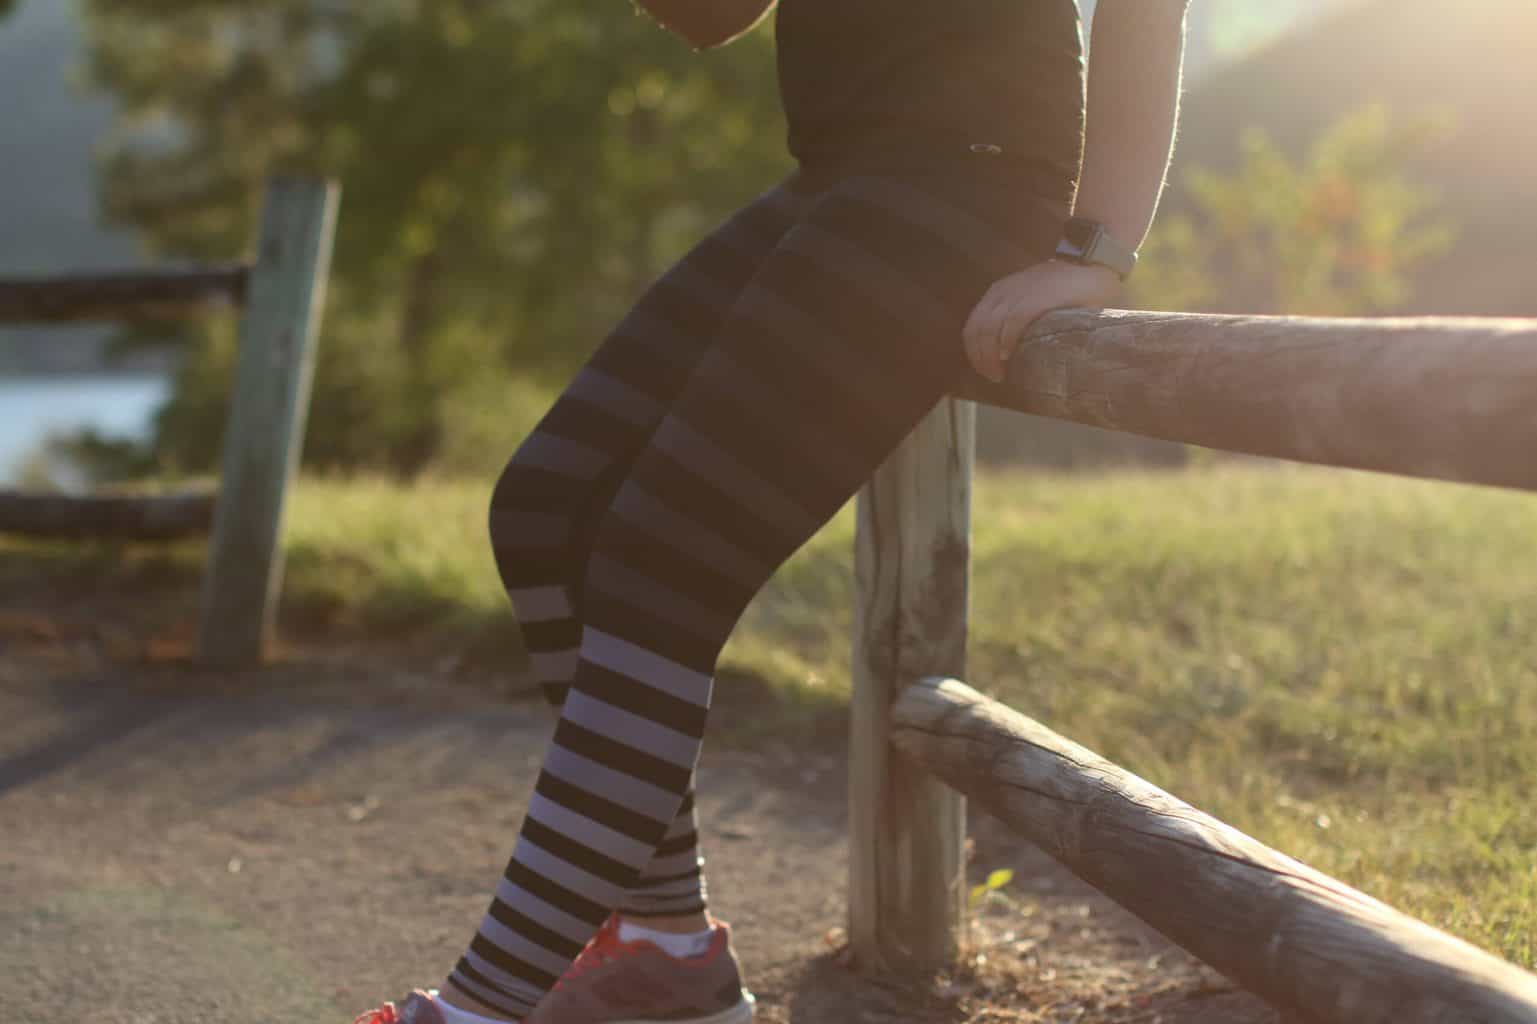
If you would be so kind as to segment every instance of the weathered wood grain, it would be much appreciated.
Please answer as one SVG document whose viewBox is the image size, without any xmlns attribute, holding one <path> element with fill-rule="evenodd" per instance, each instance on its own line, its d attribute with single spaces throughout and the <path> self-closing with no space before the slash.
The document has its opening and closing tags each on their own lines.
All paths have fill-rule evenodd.
<svg viewBox="0 0 1537 1024">
<path fill-rule="evenodd" d="M 876 472 L 858 496 L 855 561 L 856 585 L 851 713 L 849 936 L 855 962 L 876 971 L 942 966 L 954 961 L 965 938 L 964 800 L 911 763 L 890 756 L 890 707 L 903 681 L 931 673 L 951 673 L 964 664 L 970 560 L 970 485 L 975 443 L 975 405 L 944 398 Z"/>
<path fill-rule="evenodd" d="M 63 539 L 168 540 L 207 535 L 214 517 L 215 495 L 203 491 L 157 495 L 115 495 L 105 494 L 78 496 L 0 491 L 0 532 L 33 537 Z"/>
<path fill-rule="evenodd" d="M 0 278 L 0 323 L 53 323 L 182 317 L 241 306 L 244 298 L 248 268 L 241 264 L 87 273 L 50 276 Z"/>
<path fill-rule="evenodd" d="M 259 663 L 273 622 L 282 573 L 281 539 L 287 491 L 300 457 L 339 191 L 328 182 L 276 178 L 268 184 L 255 263 L 251 272 L 223 452 L 218 508 L 203 588 L 199 653 L 205 663 L 229 665 Z"/>
<path fill-rule="evenodd" d="M 1174 941 L 1275 1005 L 1326 1024 L 1532 1024 L 1537 1021 L 1537 977 L 1411 918 L 1268 847 L 954 679 L 927 678 L 905 690 L 892 711 L 895 747 L 1009 824 Z"/>
<path fill-rule="evenodd" d="M 1462 318 L 1331 319 L 1066 310 L 1043 316 L 1010 361 L 1007 379 L 998 385 L 972 374 L 958 395 L 1001 407 L 1132 433 L 1245 453 L 1416 476 L 1537 490 L 1537 320 Z"/>
</svg>

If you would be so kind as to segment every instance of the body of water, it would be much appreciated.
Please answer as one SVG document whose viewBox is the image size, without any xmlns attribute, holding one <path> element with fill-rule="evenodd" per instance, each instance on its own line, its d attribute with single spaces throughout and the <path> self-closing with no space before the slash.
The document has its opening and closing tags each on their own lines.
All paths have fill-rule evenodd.
<svg viewBox="0 0 1537 1024">
<path fill-rule="evenodd" d="M 13 377 L 0 380 L 0 485 L 13 485 L 22 463 L 52 433 L 69 433 L 88 426 L 109 437 L 140 439 L 148 437 L 153 413 L 169 395 L 170 381 L 162 376 L 98 376 Z"/>
</svg>

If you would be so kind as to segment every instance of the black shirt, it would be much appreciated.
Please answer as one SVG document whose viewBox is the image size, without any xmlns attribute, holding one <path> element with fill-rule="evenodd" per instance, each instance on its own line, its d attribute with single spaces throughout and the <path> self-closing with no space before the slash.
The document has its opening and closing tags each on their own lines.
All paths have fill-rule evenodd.
<svg viewBox="0 0 1537 1024">
<path fill-rule="evenodd" d="M 789 126 L 789 148 L 807 173 L 899 163 L 987 159 L 1035 173 L 1042 190 L 1069 195 L 1081 160 L 1084 110 L 1084 59 L 1076 0 L 779 0 L 776 26 L 780 91 Z"/>
</svg>

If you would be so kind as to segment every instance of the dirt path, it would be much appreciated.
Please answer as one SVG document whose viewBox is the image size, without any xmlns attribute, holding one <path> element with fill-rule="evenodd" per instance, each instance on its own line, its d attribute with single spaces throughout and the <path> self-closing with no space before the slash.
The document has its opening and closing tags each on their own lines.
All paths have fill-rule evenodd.
<svg viewBox="0 0 1537 1024">
<path fill-rule="evenodd" d="M 550 725 L 542 703 L 510 701 L 433 677 L 433 672 L 304 653 L 260 673 L 221 677 L 168 666 L 110 664 L 89 651 L 0 633 L 0 1000 L 18 1020 L 99 1024 L 338 1022 L 413 985 L 437 984 L 471 934 L 506 858 Z M 803 753 L 771 744 L 750 750 L 707 750 L 701 769 L 700 798 L 715 912 L 731 921 L 766 1023 L 1073 1021 L 1274 1024 L 1279 1019 L 985 820 L 974 824 L 974 875 L 1009 866 L 1017 879 L 978 919 L 975 966 L 925 989 L 862 980 L 838 965 L 846 879 L 844 766 L 834 754 Z"/>
</svg>

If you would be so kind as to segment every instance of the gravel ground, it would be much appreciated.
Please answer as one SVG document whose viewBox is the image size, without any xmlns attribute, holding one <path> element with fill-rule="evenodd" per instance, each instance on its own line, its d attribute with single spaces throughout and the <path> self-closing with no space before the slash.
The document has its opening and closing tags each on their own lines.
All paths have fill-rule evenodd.
<svg viewBox="0 0 1537 1024">
<path fill-rule="evenodd" d="M 543 704 L 444 678 L 440 661 L 333 648 L 287 649 L 277 663 L 256 672 L 212 674 L 176 662 L 174 648 L 22 612 L 0 601 L 0 995 L 15 1020 L 101 1024 L 340 1022 L 415 985 L 437 985 L 471 935 L 506 859 L 551 722 Z M 714 912 L 730 922 L 765 1024 L 958 1021 L 1279 1024 L 1281 1018 L 1169 944 L 986 818 L 972 822 L 973 875 L 1010 867 L 1015 881 L 978 912 L 971 955 L 952 975 L 901 981 L 865 978 L 848 969 L 841 944 L 847 864 L 841 753 L 765 743 L 751 749 L 705 750 L 699 790 Z"/>
</svg>

